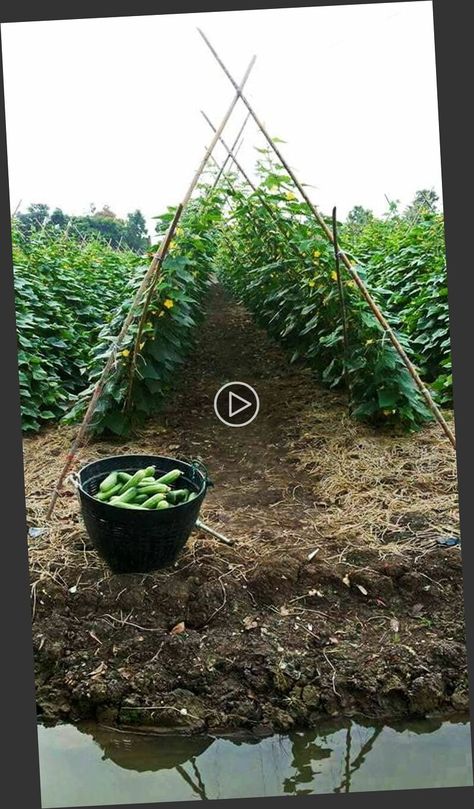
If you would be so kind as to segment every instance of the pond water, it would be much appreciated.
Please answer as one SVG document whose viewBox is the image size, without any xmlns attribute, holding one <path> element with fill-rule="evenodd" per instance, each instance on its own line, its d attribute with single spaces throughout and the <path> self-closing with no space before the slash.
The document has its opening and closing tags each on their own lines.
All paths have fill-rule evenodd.
<svg viewBox="0 0 474 809">
<path fill-rule="evenodd" d="M 39 727 L 40 774 L 43 809 L 55 807 L 142 803 L 160 801 L 292 795 L 436 787 L 473 786 L 473 778 L 469 721 L 465 718 L 443 722 L 427 720 L 395 726 L 365 726 L 356 722 L 320 726 L 317 731 L 296 732 L 252 741 L 209 737 L 161 737 L 114 731 L 90 724 Z"/>
</svg>

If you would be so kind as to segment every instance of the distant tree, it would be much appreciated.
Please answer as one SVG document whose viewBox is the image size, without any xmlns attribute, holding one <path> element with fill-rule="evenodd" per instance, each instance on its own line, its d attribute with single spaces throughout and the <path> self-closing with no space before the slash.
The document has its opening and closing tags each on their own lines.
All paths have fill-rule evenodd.
<svg viewBox="0 0 474 809">
<path fill-rule="evenodd" d="M 413 219 L 425 213 L 432 213 L 437 211 L 437 204 L 439 200 L 439 196 L 433 188 L 431 189 L 423 189 L 417 191 L 411 204 L 405 209 L 404 216 L 409 219 Z"/>
<path fill-rule="evenodd" d="M 25 213 L 19 212 L 15 215 L 20 228 L 24 233 L 28 233 L 34 230 L 41 228 L 46 222 L 49 216 L 49 206 L 41 203 L 34 203 L 28 207 Z"/>
<path fill-rule="evenodd" d="M 142 213 L 138 209 L 132 213 L 127 214 L 127 217 L 125 227 L 125 239 L 128 246 L 133 250 L 137 252 L 143 252 L 151 242 L 147 233 L 146 221 Z"/>
<path fill-rule="evenodd" d="M 99 209 L 92 203 L 89 208 L 89 213 L 81 216 L 70 216 L 57 207 L 51 213 L 48 205 L 38 203 L 30 204 L 25 213 L 17 212 L 15 217 L 21 231 L 26 235 L 42 227 L 46 224 L 54 226 L 62 231 L 68 227 L 69 221 L 73 226 L 73 230 L 85 236 L 97 234 L 101 236 L 115 248 L 122 246 L 137 252 L 143 252 L 147 247 L 149 243 L 145 219 L 140 210 L 128 213 L 125 220 L 117 217 L 108 204 Z"/>
<path fill-rule="evenodd" d="M 55 208 L 51 215 L 49 219 L 49 224 L 56 226 L 59 229 L 65 229 L 68 223 L 70 218 L 59 208 Z"/>
<path fill-rule="evenodd" d="M 92 213 L 93 217 L 103 219 L 103 218 L 117 220 L 117 216 L 111 209 L 109 205 L 104 205 L 102 209 L 98 211 L 94 208 Z"/>
<path fill-rule="evenodd" d="M 361 229 L 374 219 L 374 213 L 369 209 L 367 209 L 360 205 L 357 205 L 352 208 L 347 217 L 347 224 L 353 229 Z"/>
<path fill-rule="evenodd" d="M 89 215 L 77 217 L 73 217 L 73 223 L 78 231 L 85 236 L 89 235 L 100 234 L 112 246 L 117 248 L 124 239 L 124 232 L 125 226 L 123 221 L 107 213 L 103 216 L 101 211 L 91 216 Z"/>
</svg>

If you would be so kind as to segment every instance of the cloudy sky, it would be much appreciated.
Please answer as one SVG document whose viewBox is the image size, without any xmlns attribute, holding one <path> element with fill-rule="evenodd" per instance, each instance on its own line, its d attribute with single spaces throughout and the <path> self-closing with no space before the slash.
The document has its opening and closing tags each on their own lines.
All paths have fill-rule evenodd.
<svg viewBox="0 0 474 809">
<path fill-rule="evenodd" d="M 238 81 L 254 53 L 258 57 L 245 92 L 272 135 L 287 141 L 281 148 L 302 181 L 311 185 L 311 196 L 324 212 L 336 205 L 342 217 L 357 203 L 381 213 L 386 209 L 386 195 L 407 205 L 418 188 L 433 187 L 441 194 L 441 181 L 432 4 L 426 0 L 416 2 L 313 8 L 209 13 L 6 24 L 2 25 L 11 208 L 41 201 L 71 213 L 87 212 L 90 204 L 107 204 L 120 216 L 140 207 L 151 225 L 151 217 L 181 200 L 212 136 L 199 111 L 203 108 L 218 125 L 233 96 L 233 89 L 199 36 L 195 26 L 203 29 Z M 263 142 L 254 124 L 248 124 L 239 158 L 250 169 Z M 231 142 L 246 113 L 239 103 L 225 133 Z"/>
</svg>

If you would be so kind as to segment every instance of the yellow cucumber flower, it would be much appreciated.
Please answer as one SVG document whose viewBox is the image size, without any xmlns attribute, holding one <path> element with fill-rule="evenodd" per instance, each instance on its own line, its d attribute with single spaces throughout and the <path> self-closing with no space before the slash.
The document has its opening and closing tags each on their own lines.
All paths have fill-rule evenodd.
<svg viewBox="0 0 474 809">
<path fill-rule="evenodd" d="M 173 308 L 174 304 L 174 300 L 168 298 L 164 301 L 163 305 L 168 309 L 169 309 Z"/>
</svg>

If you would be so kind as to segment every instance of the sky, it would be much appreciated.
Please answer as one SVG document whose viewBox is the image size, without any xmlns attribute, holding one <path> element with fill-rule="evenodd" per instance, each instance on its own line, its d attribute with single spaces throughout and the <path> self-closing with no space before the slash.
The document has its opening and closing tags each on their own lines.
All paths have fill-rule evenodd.
<svg viewBox="0 0 474 809">
<path fill-rule="evenodd" d="M 336 206 L 341 219 L 358 203 L 380 215 L 387 209 L 387 197 L 407 205 L 419 188 L 433 188 L 442 194 L 432 2 L 422 2 L 106 18 L 2 24 L 2 33 L 11 211 L 34 202 L 41 202 L 73 214 L 86 213 L 91 205 L 109 205 L 119 217 L 139 208 L 153 229 L 153 217 L 181 201 L 213 135 L 199 112 L 203 108 L 217 127 L 234 97 L 234 90 L 195 28 L 202 28 L 239 83 L 253 54 L 258 57 L 244 92 L 273 137 L 283 138 L 282 152 L 323 213 Z M 238 159 L 250 173 L 264 141 L 254 122 L 248 122 Z M 247 112 L 239 101 L 223 135 L 232 142 Z M 225 156 L 221 146 L 214 153 L 220 163 Z"/>
</svg>

